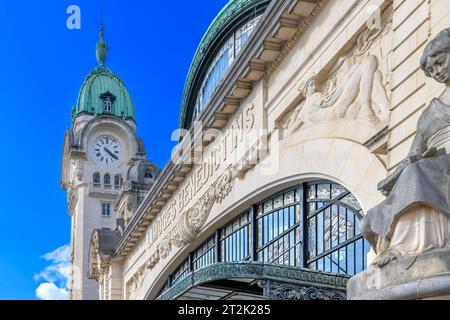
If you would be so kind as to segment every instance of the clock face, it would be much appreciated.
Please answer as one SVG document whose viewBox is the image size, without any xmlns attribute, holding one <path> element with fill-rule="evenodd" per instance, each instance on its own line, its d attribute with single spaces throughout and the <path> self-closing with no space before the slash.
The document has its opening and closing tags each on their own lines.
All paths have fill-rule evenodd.
<svg viewBox="0 0 450 320">
<path fill-rule="evenodd" d="M 100 163 L 110 166 L 117 164 L 121 160 L 122 152 L 121 147 L 119 141 L 115 138 L 111 136 L 107 135 L 102 135 L 95 140 L 92 145 L 92 154 L 95 159 Z"/>
</svg>

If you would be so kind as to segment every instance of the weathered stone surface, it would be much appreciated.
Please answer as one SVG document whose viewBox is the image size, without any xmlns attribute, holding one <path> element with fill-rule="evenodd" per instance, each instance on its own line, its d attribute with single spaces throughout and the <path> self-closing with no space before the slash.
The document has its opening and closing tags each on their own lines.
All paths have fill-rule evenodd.
<svg viewBox="0 0 450 320">
<path fill-rule="evenodd" d="M 347 296 L 349 300 L 406 300 L 429 299 L 445 299 L 450 297 L 450 247 L 447 248 L 418 255 L 404 256 L 383 268 L 373 266 L 369 267 L 366 271 L 352 278 L 347 285 Z"/>
</svg>

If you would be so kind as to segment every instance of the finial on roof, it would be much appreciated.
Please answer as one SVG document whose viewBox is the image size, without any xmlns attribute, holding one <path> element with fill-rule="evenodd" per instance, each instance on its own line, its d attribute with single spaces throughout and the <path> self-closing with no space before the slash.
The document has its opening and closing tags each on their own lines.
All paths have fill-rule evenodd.
<svg viewBox="0 0 450 320">
<path fill-rule="evenodd" d="M 108 52 L 108 48 L 107 44 L 104 40 L 104 28 L 103 23 L 102 21 L 100 28 L 100 32 L 99 36 L 100 38 L 96 46 L 96 54 L 97 60 L 100 66 L 104 66 L 107 56 Z"/>
</svg>

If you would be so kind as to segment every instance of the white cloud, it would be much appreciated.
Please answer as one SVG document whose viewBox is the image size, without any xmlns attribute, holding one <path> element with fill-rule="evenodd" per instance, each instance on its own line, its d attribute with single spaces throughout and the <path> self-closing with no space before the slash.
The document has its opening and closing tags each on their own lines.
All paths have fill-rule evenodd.
<svg viewBox="0 0 450 320">
<path fill-rule="evenodd" d="M 68 300 L 69 298 L 69 293 L 67 289 L 58 287 L 53 283 L 43 283 L 39 285 L 39 286 L 36 290 L 36 295 L 38 299 L 43 300 Z"/>
<path fill-rule="evenodd" d="M 70 248 L 67 244 L 51 252 L 43 255 L 42 258 L 49 262 L 50 265 L 34 276 L 36 282 L 40 283 L 36 291 L 37 298 L 43 300 L 67 300 L 69 297 L 69 285 L 68 281 L 70 270 Z"/>
</svg>

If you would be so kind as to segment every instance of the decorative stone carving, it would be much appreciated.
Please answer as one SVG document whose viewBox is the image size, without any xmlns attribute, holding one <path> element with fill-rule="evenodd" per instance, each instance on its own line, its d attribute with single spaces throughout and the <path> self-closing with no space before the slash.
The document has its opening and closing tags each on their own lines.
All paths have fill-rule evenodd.
<svg viewBox="0 0 450 320">
<path fill-rule="evenodd" d="M 450 148 L 450 29 L 446 29 L 434 38 L 426 47 L 421 62 L 421 67 L 427 76 L 447 86 L 440 97 L 432 100 L 428 108 L 424 111 L 419 119 L 416 136 L 408 156 L 399 166 L 397 170 L 378 185 L 379 190 L 388 197 L 384 202 L 368 212 L 362 223 L 362 233 L 371 244 L 378 256 L 374 264 L 382 268 L 402 256 L 409 255 L 417 255 L 435 249 L 444 247 L 450 243 L 450 156 L 448 152 Z"/>
<path fill-rule="evenodd" d="M 139 269 L 138 274 L 142 269 L 144 274 L 149 270 L 153 269 L 160 260 L 167 258 L 174 247 L 179 248 L 186 246 L 194 240 L 203 227 L 214 204 L 222 201 L 228 196 L 232 189 L 236 171 L 231 166 L 208 190 L 193 207 L 181 214 L 181 216 L 173 230 L 160 242 L 155 251 L 146 262 L 144 266 Z M 136 281 L 130 279 L 129 286 L 135 285 Z M 130 291 L 135 292 L 140 285 Z M 141 276 L 146 277 L 145 274 Z"/>
<path fill-rule="evenodd" d="M 317 74 L 313 74 L 299 89 L 304 99 L 293 112 L 289 113 L 281 120 L 282 126 L 285 130 L 284 136 L 288 136 L 302 127 L 312 125 L 317 123 L 342 119 L 351 119 L 367 123 L 372 126 L 383 128 L 388 121 L 389 105 L 388 94 L 385 88 L 387 75 L 383 76 L 381 69 L 380 62 L 387 53 L 375 54 L 370 52 L 373 45 L 390 31 L 392 11 L 390 6 L 383 15 L 383 27 L 371 26 L 360 34 L 354 48 L 338 58 L 334 66 L 324 81 Z"/>
</svg>

